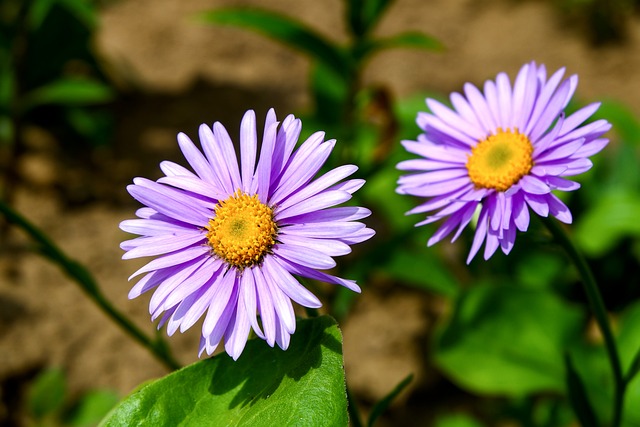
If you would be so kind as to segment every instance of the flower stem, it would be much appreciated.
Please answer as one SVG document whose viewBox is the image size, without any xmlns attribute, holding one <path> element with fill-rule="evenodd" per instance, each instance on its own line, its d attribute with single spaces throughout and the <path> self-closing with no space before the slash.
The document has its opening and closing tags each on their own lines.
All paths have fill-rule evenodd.
<svg viewBox="0 0 640 427">
<path fill-rule="evenodd" d="M 42 254 L 56 264 L 72 279 L 76 282 L 89 297 L 98 305 L 101 310 L 121 327 L 128 334 L 146 348 L 160 361 L 171 370 L 176 370 L 182 366 L 174 359 L 164 341 L 151 339 L 109 302 L 101 291 L 91 273 L 81 264 L 70 258 L 47 237 L 42 231 L 4 203 L 0 201 L 0 211 L 7 220 L 23 230 L 37 243 Z"/>
<path fill-rule="evenodd" d="M 569 257 L 576 267 L 581 276 L 584 289 L 591 309 L 604 339 L 605 347 L 613 375 L 614 383 L 614 397 L 613 416 L 611 426 L 618 427 L 621 421 L 623 412 L 624 396 L 626 385 L 619 355 L 604 304 L 594 277 L 585 259 L 572 242 L 561 226 L 553 218 L 543 218 L 544 223 L 555 239 L 565 250 Z"/>
</svg>

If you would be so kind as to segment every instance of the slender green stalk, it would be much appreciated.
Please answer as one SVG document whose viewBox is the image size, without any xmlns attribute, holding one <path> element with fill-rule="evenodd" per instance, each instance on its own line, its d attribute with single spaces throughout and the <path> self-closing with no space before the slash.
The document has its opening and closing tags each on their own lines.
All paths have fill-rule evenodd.
<svg viewBox="0 0 640 427">
<path fill-rule="evenodd" d="M 603 301 L 596 282 L 590 269 L 585 259 L 577 249 L 563 229 L 554 219 L 549 218 L 545 218 L 544 223 L 555 239 L 565 250 L 581 276 L 584 289 L 586 293 L 592 311 L 604 339 L 605 347 L 612 371 L 614 382 L 614 403 L 613 410 L 612 427 L 618 427 L 622 419 L 624 399 L 626 384 L 623 373 L 620 358 Z"/>
<path fill-rule="evenodd" d="M 21 228 L 37 243 L 42 254 L 56 264 L 81 287 L 84 292 L 98 305 L 100 309 L 121 327 L 128 334 L 146 348 L 160 361 L 171 370 L 180 369 L 180 365 L 171 355 L 169 349 L 162 340 L 152 340 L 109 302 L 101 291 L 92 275 L 83 265 L 68 257 L 38 228 L 8 206 L 0 201 L 0 211 L 8 221 Z"/>
</svg>

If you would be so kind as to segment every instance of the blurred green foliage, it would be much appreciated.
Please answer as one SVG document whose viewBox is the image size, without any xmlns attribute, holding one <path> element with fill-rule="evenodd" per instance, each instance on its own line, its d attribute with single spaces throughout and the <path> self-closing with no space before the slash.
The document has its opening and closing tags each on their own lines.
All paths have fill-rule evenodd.
<svg viewBox="0 0 640 427">
<path fill-rule="evenodd" d="M 111 112 L 100 107 L 114 99 L 115 93 L 101 69 L 100 59 L 93 52 L 92 43 L 97 24 L 97 11 L 93 0 L 5 0 L 0 3 L 0 149 L 9 152 L 3 165 L 5 176 L 4 199 L 11 200 L 10 193 L 15 181 L 15 161 L 25 149 L 23 135 L 25 127 L 34 125 L 45 128 L 54 135 L 62 146 L 71 147 L 105 144 L 110 140 L 112 127 Z"/>
<path fill-rule="evenodd" d="M 115 406 L 119 399 L 118 395 L 108 390 L 91 390 L 75 399 L 71 399 L 67 392 L 67 382 L 64 372 L 56 367 L 44 370 L 35 378 L 28 391 L 27 402 L 27 413 L 33 425 L 55 427 L 85 427 L 96 426 L 105 415 Z"/>
</svg>

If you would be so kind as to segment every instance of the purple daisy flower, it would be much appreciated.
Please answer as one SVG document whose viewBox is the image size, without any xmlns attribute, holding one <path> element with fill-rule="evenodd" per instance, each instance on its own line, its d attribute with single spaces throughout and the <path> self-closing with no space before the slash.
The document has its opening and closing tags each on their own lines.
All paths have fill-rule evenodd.
<svg viewBox="0 0 640 427">
<path fill-rule="evenodd" d="M 600 137 L 612 127 L 605 119 L 582 125 L 599 108 L 599 103 L 593 103 L 566 117 L 563 111 L 574 93 L 578 80 L 576 74 L 562 81 L 565 69 L 560 69 L 548 79 L 545 67 L 532 62 L 521 67 L 512 88 L 508 75 L 500 72 L 495 81 L 485 81 L 484 93 L 468 82 L 464 87 L 464 95 L 453 93 L 450 98 L 453 110 L 432 98 L 425 101 L 432 113 L 419 112 L 416 123 L 425 131 L 414 141 L 401 141 L 406 150 L 424 158 L 400 162 L 397 167 L 401 170 L 416 172 L 399 178 L 397 193 L 429 198 L 407 214 L 437 211 L 415 226 L 446 219 L 428 242 L 429 247 L 455 231 L 452 241 L 456 239 L 478 211 L 478 222 L 467 263 L 471 261 L 484 242 L 484 259 L 491 257 L 499 246 L 507 255 L 515 244 L 516 230 L 527 231 L 530 218 L 529 208 L 542 217 L 552 215 L 562 222 L 571 223 L 572 217 L 568 208 L 552 191 L 574 191 L 580 184 L 564 178 L 585 172 L 593 166 L 589 157 L 600 151 L 609 141 Z"/>
<path fill-rule="evenodd" d="M 127 189 L 134 198 L 146 206 L 137 211 L 138 219 L 126 220 L 119 225 L 122 230 L 142 236 L 122 243 L 123 259 L 157 256 L 130 277 L 144 275 L 130 291 L 129 299 L 154 289 L 149 308 L 153 321 L 162 315 L 158 328 L 166 324 L 168 334 L 186 330 L 204 316 L 199 354 L 212 354 L 223 338 L 227 353 L 236 360 L 242 352 L 251 329 L 271 346 L 275 343 L 285 350 L 297 326 L 291 300 L 305 307 L 318 308 L 322 303 L 293 276 L 300 276 L 344 286 L 356 292 L 361 290 L 354 281 L 340 278 L 321 271 L 333 268 L 336 264 L 332 257 L 348 254 L 351 250 L 350 245 L 368 240 L 375 232 L 356 220 L 369 216 L 371 211 L 360 207 L 333 207 L 348 200 L 365 182 L 359 179 L 341 181 L 355 172 L 358 167 L 351 165 L 338 167 L 313 180 L 333 149 L 336 140 L 325 141 L 323 132 L 314 133 L 294 151 L 301 129 L 301 121 L 290 114 L 279 127 L 273 108 L 267 114 L 259 158 L 255 113 L 250 110 L 243 117 L 240 132 L 240 166 L 231 140 L 224 126 L 217 122 L 210 128 L 204 124 L 198 129 L 204 155 L 184 133 L 178 135 L 179 146 L 195 173 L 173 162 L 163 161 L 160 166 L 165 175 L 156 182 L 138 177 Z"/>
</svg>

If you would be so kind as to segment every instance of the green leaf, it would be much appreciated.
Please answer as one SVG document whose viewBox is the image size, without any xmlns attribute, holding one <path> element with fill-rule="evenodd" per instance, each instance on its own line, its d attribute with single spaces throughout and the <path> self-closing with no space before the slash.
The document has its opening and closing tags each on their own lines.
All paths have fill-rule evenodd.
<svg viewBox="0 0 640 427">
<path fill-rule="evenodd" d="M 565 375 L 569 400 L 574 411 L 582 426 L 583 427 L 598 427 L 599 424 L 586 392 L 585 386 L 580 376 L 573 366 L 570 356 L 566 353 L 565 358 L 566 375 Z"/>
<path fill-rule="evenodd" d="M 26 95 L 22 105 L 22 110 L 27 110 L 40 105 L 51 104 L 58 104 L 68 106 L 80 106 L 105 103 L 111 101 L 115 95 L 112 89 L 108 86 L 104 84 L 93 80 L 73 78 L 63 78 L 41 87 L 35 89 Z"/>
<path fill-rule="evenodd" d="M 28 402 L 29 411 L 36 419 L 40 419 L 61 409 L 65 400 L 66 388 L 66 379 L 61 369 L 53 368 L 44 371 L 37 376 L 29 391 Z"/>
<path fill-rule="evenodd" d="M 630 367 L 627 373 L 625 378 L 626 382 L 631 382 L 640 371 L 640 347 L 639 347 L 637 352 L 633 359 Z"/>
<path fill-rule="evenodd" d="M 258 9 L 224 8 L 203 13 L 201 17 L 207 22 L 215 24 L 230 25 L 247 28 L 261 33 L 300 51 L 323 63 L 327 67 L 332 69 L 336 74 L 344 76 L 348 75 L 350 71 L 350 61 L 343 51 L 322 36 L 298 22 L 288 17 L 272 12 Z"/>
<path fill-rule="evenodd" d="M 88 28 L 94 29 L 98 21 L 96 9 L 92 6 L 91 1 L 87 0 L 36 0 L 33 4 L 29 12 L 29 24 L 32 29 L 36 29 L 41 26 L 55 4 L 63 7 L 80 22 Z"/>
<path fill-rule="evenodd" d="M 584 314 L 580 309 L 566 303 L 548 291 L 514 286 L 498 286 L 476 285 L 460 295 L 456 303 L 452 318 L 436 335 L 434 345 L 435 361 L 446 374 L 463 387 L 475 392 L 520 396 L 528 393 L 544 391 L 564 391 L 563 377 L 564 369 L 563 352 L 573 337 L 579 336 Z"/>
<path fill-rule="evenodd" d="M 393 278 L 442 295 L 450 297 L 454 297 L 459 291 L 459 283 L 447 269 L 434 250 L 425 246 L 418 248 L 408 247 L 404 246 L 387 255 L 387 262 L 380 267 L 385 273 L 391 275 Z"/>
<path fill-rule="evenodd" d="M 296 333 L 292 337 L 288 351 L 270 347 L 261 339 L 250 340 L 240 358 L 235 362 L 225 353 L 200 361 L 144 386 L 121 402 L 101 424 L 105 426 L 135 425 L 140 426 L 198 426 L 205 425 L 228 426 L 282 426 L 289 425 L 346 426 L 348 422 L 347 407 L 342 351 L 342 336 L 334 320 L 327 316 L 298 320 Z"/>
<path fill-rule="evenodd" d="M 423 49 L 440 52 L 444 50 L 444 46 L 437 38 L 418 32 L 406 32 L 386 38 L 376 40 L 372 42 L 371 50 L 379 51 L 383 49 L 398 48 L 412 48 Z"/>
<path fill-rule="evenodd" d="M 37 0 L 33 2 L 29 11 L 29 25 L 31 29 L 37 29 L 42 23 L 57 0 Z"/>
<path fill-rule="evenodd" d="M 617 339 L 617 343 L 621 358 L 623 370 L 627 382 L 631 382 L 634 377 L 640 372 L 640 301 L 636 301 L 635 303 L 626 308 L 620 317 L 619 321 L 620 325 Z"/>
<path fill-rule="evenodd" d="M 631 108 L 618 101 L 612 100 L 603 101 L 593 119 L 605 119 L 612 123 L 614 129 L 624 143 L 628 143 L 636 147 L 640 146 L 640 122 Z"/>
<path fill-rule="evenodd" d="M 640 197 L 636 191 L 623 189 L 606 193 L 601 197 L 591 209 L 581 216 L 574 229 L 576 242 L 585 254 L 596 257 L 603 254 L 610 250 L 622 237 L 629 236 L 640 237 Z"/>
<path fill-rule="evenodd" d="M 311 89 L 316 106 L 315 115 L 320 123 L 338 123 L 343 120 L 348 96 L 348 87 L 345 80 L 331 68 L 327 67 L 323 62 L 319 62 L 312 67 L 311 76 Z"/>
<path fill-rule="evenodd" d="M 391 392 L 373 406 L 367 426 L 372 427 L 375 423 L 379 416 L 383 414 L 396 397 L 408 386 L 413 379 L 413 374 L 410 374 L 399 383 Z"/>
<path fill-rule="evenodd" d="M 93 4 L 92 0 L 57 0 L 59 4 L 65 8 L 89 29 L 94 29 L 98 22 L 98 16 L 97 11 Z"/>
<path fill-rule="evenodd" d="M 69 424 L 75 427 L 86 427 L 95 425 L 118 403 L 119 399 L 117 394 L 108 390 L 96 390 L 89 392 L 81 398 L 69 419 Z"/>
<path fill-rule="evenodd" d="M 447 414 L 447 415 L 438 417 L 433 427 L 482 427 L 483 425 L 478 421 L 468 415 L 464 414 Z"/>
<path fill-rule="evenodd" d="M 380 19 L 384 10 L 388 7 L 392 0 L 349 0 L 347 3 L 347 16 L 351 32 L 357 37 L 361 37 L 372 30 L 375 25 Z"/>
</svg>

